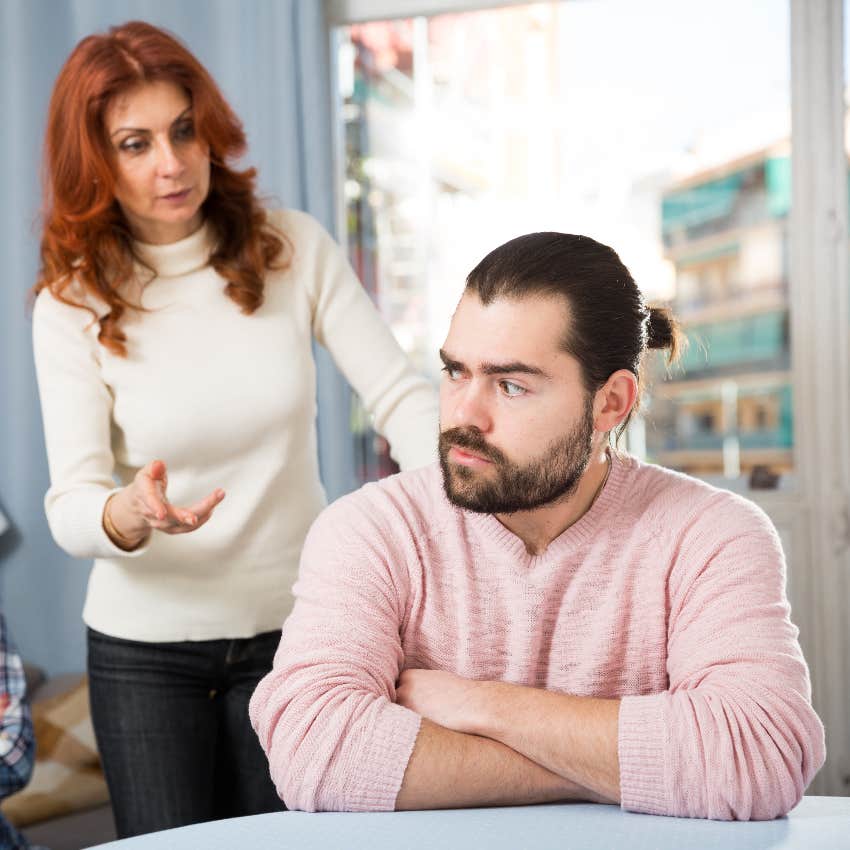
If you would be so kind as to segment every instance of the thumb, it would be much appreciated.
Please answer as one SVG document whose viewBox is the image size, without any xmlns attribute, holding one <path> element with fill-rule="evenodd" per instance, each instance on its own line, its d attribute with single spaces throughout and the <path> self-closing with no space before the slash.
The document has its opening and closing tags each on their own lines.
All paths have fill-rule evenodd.
<svg viewBox="0 0 850 850">
<path fill-rule="evenodd" d="M 158 488 L 164 499 L 168 484 L 167 469 L 165 463 L 160 460 L 155 460 L 150 465 L 150 478 Z"/>
</svg>

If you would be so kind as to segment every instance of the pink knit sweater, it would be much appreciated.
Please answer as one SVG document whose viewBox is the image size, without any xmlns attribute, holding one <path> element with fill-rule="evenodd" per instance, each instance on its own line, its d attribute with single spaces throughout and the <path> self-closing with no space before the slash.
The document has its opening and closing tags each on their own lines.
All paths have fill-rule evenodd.
<svg viewBox="0 0 850 850">
<path fill-rule="evenodd" d="M 603 491 L 590 510 L 538 556 L 530 556 L 521 541 L 493 517 L 455 509 L 444 496 L 439 468 L 432 466 L 369 485 L 331 505 L 314 523 L 303 550 L 294 611 L 286 622 L 274 666 L 253 695 L 250 712 L 279 793 L 289 807 L 306 810 L 392 810 L 420 725 L 420 716 L 394 703 L 394 684 L 402 668 L 445 669 L 467 678 L 509 682 L 577 695 L 622 698 L 618 740 L 623 808 L 639 812 L 725 819 L 773 818 L 792 809 L 825 759 L 823 728 L 810 703 L 810 683 L 785 594 L 785 567 L 779 540 L 768 518 L 751 502 L 678 474 L 619 455 Z"/>
</svg>

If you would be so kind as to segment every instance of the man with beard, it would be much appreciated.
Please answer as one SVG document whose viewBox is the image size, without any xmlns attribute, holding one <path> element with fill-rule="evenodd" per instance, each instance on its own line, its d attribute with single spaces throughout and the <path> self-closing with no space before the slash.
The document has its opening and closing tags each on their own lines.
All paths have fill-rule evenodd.
<svg viewBox="0 0 850 850">
<path fill-rule="evenodd" d="M 337 501 L 316 520 L 303 550 L 294 611 L 286 622 L 274 666 L 252 698 L 251 715 L 279 792 L 289 807 L 310 810 L 392 810 L 584 800 L 617 803 L 632 811 L 723 819 L 771 819 L 791 810 L 824 760 L 823 729 L 811 706 L 808 672 L 789 616 L 781 546 L 768 518 L 751 502 L 677 473 L 640 462 L 614 447 L 638 400 L 642 360 L 648 347 L 676 352 L 679 331 L 668 312 L 648 307 L 615 251 L 586 237 L 542 232 L 514 239 L 492 252 L 471 272 L 442 350 L 440 466 L 399 474 Z"/>
</svg>

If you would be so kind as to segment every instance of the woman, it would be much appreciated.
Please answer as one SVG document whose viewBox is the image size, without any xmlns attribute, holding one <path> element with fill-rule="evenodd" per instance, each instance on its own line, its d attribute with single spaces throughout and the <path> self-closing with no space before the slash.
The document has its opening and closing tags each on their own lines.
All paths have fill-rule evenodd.
<svg viewBox="0 0 850 850">
<path fill-rule="evenodd" d="M 241 126 L 205 69 L 178 41 L 155 27 L 135 21 L 81 41 L 62 68 L 51 97 L 46 138 L 46 211 L 34 321 L 34 345 L 51 479 L 45 502 L 49 525 L 58 544 L 74 557 L 95 557 L 83 615 L 87 625 L 91 710 L 120 836 L 282 807 L 247 716 L 247 702 L 258 680 L 270 670 L 306 530 L 325 502 L 316 462 L 314 338 L 326 345 L 367 406 L 403 468 L 429 462 L 436 450 L 436 400 L 427 382 L 415 376 L 334 242 L 311 218 L 295 211 L 266 213 L 255 198 L 253 170 L 237 172 L 228 165 L 246 146 Z"/>
</svg>

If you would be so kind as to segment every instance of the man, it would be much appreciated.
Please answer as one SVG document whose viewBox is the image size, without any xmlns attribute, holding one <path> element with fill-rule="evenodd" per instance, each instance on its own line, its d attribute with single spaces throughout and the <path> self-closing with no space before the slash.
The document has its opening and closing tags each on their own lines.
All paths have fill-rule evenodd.
<svg viewBox="0 0 850 850">
<path fill-rule="evenodd" d="M 441 353 L 445 367 L 441 395 L 440 465 L 397 475 L 337 501 L 317 519 L 304 546 L 294 611 L 286 623 L 273 669 L 256 690 L 250 711 L 280 794 L 290 808 L 313 810 L 391 810 L 582 800 L 616 802 L 633 811 L 721 819 L 770 819 L 791 810 L 824 760 L 823 729 L 810 704 L 810 683 L 785 595 L 783 556 L 776 533 L 763 513 L 748 501 L 677 473 L 641 463 L 611 448 L 639 399 L 641 360 L 647 347 L 676 351 L 676 325 L 665 311 L 647 308 L 633 280 L 613 250 L 586 237 L 542 232 L 514 239 L 492 252 L 471 272 Z"/>
</svg>

